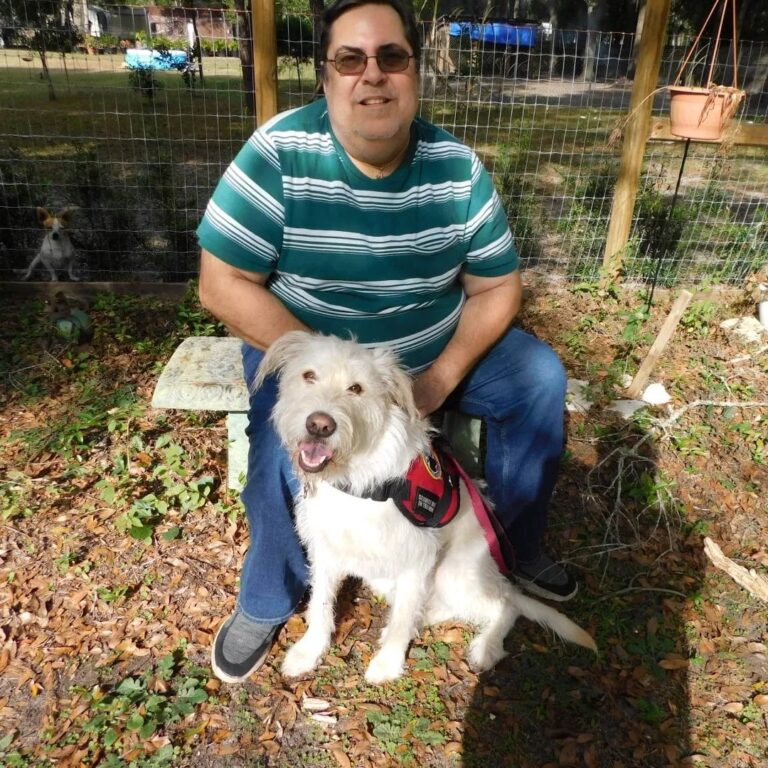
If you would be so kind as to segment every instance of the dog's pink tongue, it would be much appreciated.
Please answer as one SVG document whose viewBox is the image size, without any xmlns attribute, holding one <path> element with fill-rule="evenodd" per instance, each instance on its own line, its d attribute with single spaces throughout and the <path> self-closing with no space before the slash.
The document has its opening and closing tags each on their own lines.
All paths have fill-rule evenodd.
<svg viewBox="0 0 768 768">
<path fill-rule="evenodd" d="M 326 443 L 311 441 L 301 441 L 298 446 L 304 461 L 311 465 L 318 465 L 332 457 L 332 449 Z"/>
</svg>

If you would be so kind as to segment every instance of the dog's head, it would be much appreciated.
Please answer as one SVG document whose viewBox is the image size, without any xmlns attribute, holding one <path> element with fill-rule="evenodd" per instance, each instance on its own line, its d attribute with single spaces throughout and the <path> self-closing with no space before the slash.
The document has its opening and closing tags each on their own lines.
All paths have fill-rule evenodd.
<svg viewBox="0 0 768 768">
<path fill-rule="evenodd" d="M 355 341 L 319 334 L 298 331 L 287 333 L 270 346 L 260 366 L 254 385 L 258 387 L 265 377 L 274 373 L 279 374 L 279 397 L 273 412 L 273 420 L 281 439 L 293 456 L 295 465 L 302 473 L 321 476 L 332 481 L 346 476 L 351 464 L 372 459 L 385 434 L 396 428 L 419 422 L 419 415 L 414 402 L 410 379 L 399 365 L 393 353 L 385 348 L 366 348 Z"/>
<path fill-rule="evenodd" d="M 72 215 L 75 209 L 71 207 L 67 207 L 56 213 L 51 213 L 46 208 L 36 207 L 36 214 L 39 222 L 53 240 L 58 240 L 66 231 L 70 225 Z"/>
</svg>

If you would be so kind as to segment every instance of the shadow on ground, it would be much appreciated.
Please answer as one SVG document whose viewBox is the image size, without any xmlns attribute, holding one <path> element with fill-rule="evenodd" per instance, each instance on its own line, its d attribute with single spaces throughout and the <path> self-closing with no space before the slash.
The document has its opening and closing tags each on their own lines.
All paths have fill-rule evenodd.
<svg viewBox="0 0 768 768">
<path fill-rule="evenodd" d="M 682 609 L 699 588 L 703 568 L 698 568 L 678 519 L 670 508 L 671 499 L 657 482 L 656 461 L 652 438 L 637 427 L 610 419 L 577 416 L 569 427 L 569 454 L 553 503 L 550 537 L 551 550 L 561 554 L 578 574 L 581 588 L 575 600 L 561 606 L 566 613 L 591 631 L 600 649 L 597 659 L 584 649 L 561 645 L 539 628 L 513 631 L 507 639 L 510 655 L 498 667 L 480 678 L 467 713 L 463 745 L 465 768 L 487 766 L 523 768 L 546 766 L 587 766 L 591 768 L 648 768 L 674 765 L 691 751 L 687 733 L 689 698 L 685 672 L 687 654 Z"/>
</svg>

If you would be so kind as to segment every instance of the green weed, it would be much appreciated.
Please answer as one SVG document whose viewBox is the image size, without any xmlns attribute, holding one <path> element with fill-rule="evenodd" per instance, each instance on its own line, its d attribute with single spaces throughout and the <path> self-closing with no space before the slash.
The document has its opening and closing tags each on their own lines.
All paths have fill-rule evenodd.
<svg viewBox="0 0 768 768">
<path fill-rule="evenodd" d="M 135 741 L 134 734 L 144 742 L 159 734 L 169 735 L 169 729 L 176 723 L 194 713 L 196 707 L 207 701 L 208 696 L 203 687 L 206 679 L 204 671 L 193 666 L 184 659 L 182 648 L 159 659 L 155 666 L 139 676 L 128 676 L 117 684 L 106 688 L 99 686 L 90 689 L 76 688 L 72 691 L 88 703 L 88 710 L 78 720 L 77 724 L 82 731 L 91 735 L 89 746 L 91 753 L 102 752 L 106 755 L 102 765 L 115 767 L 126 765 L 122 754 L 129 745 L 132 753 L 139 752 L 138 757 L 132 757 L 129 765 L 144 768 L 164 768 L 172 765 L 181 752 L 172 742 L 153 752 L 145 752 L 141 743 Z M 52 750 L 63 745 L 49 741 L 46 746 Z M 67 732 L 72 733 L 79 729 L 71 727 Z M 153 684 L 155 680 L 162 681 L 162 685 Z M 61 737 L 66 744 L 67 736 Z"/>
<path fill-rule="evenodd" d="M 26 487 L 22 473 L 11 470 L 8 474 L 8 479 L 0 481 L 0 519 L 7 522 L 19 517 L 30 517 L 33 513 L 31 503 L 28 499 L 29 493 Z"/>
<path fill-rule="evenodd" d="M 689 306 L 683 315 L 680 320 L 680 326 L 697 336 L 703 336 L 709 333 L 713 319 L 716 317 L 718 307 L 714 301 L 693 301 Z"/>
<path fill-rule="evenodd" d="M 707 439 L 712 432 L 712 428 L 705 424 L 693 424 L 684 432 L 677 432 L 671 435 L 671 439 L 675 448 L 681 456 L 709 456 L 709 451 L 707 444 Z"/>
<path fill-rule="evenodd" d="M 445 742 L 445 735 L 432 727 L 432 720 L 427 717 L 415 717 L 410 706 L 399 703 L 393 706 L 389 712 L 368 711 L 367 718 L 372 727 L 371 733 L 378 741 L 382 749 L 388 754 L 399 759 L 404 765 L 414 762 L 414 756 L 411 745 L 413 741 L 433 745 L 439 745 Z"/>
<path fill-rule="evenodd" d="M 141 440 L 134 439 L 130 444 L 128 457 L 118 454 L 115 459 L 112 475 L 102 479 L 96 483 L 101 499 L 107 504 L 118 507 L 130 500 L 129 508 L 117 517 L 115 523 L 117 530 L 139 540 L 150 541 L 158 525 L 172 509 L 184 515 L 206 504 L 214 487 L 214 478 L 210 475 L 194 476 L 183 460 L 189 457 L 184 449 L 167 434 L 159 437 L 154 444 L 154 457 L 147 452 Z M 136 484 L 130 473 L 131 456 L 140 456 L 143 463 L 153 467 L 148 477 L 154 489 L 136 498 Z M 180 537 L 181 532 L 178 526 L 172 526 L 162 535 L 166 541 Z M 231 514 L 233 510 L 226 504 L 226 513 Z"/>
<path fill-rule="evenodd" d="M 642 699 L 634 700 L 634 706 L 638 711 L 642 720 L 651 725 L 656 725 L 666 720 L 668 716 L 668 712 L 656 702 L 652 700 Z"/>
</svg>

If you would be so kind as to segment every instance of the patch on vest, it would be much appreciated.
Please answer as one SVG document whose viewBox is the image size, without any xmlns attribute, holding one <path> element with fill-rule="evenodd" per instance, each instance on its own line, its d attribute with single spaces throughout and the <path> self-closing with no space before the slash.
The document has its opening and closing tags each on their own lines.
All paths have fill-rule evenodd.
<svg viewBox="0 0 768 768">
<path fill-rule="evenodd" d="M 452 521 L 458 512 L 460 504 L 460 487 L 459 476 L 449 456 L 432 445 L 428 454 L 422 454 L 413 461 L 403 481 L 389 488 L 391 498 L 401 512 L 416 526 L 440 528 Z"/>
</svg>

